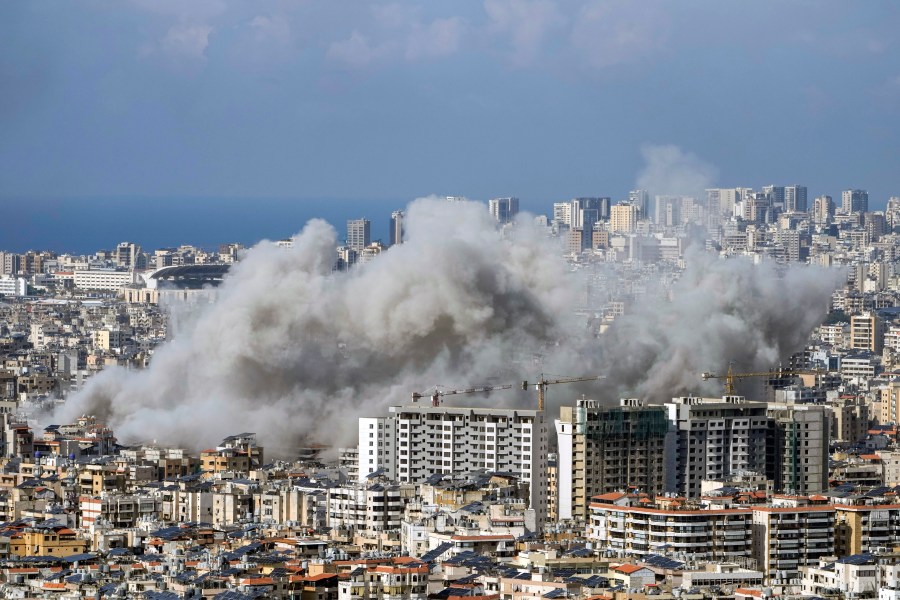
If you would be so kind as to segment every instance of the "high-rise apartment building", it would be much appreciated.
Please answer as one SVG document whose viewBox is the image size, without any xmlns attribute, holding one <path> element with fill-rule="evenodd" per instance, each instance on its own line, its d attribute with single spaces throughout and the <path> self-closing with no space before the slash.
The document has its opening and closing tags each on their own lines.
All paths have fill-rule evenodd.
<svg viewBox="0 0 900 600">
<path fill-rule="evenodd" d="M 561 407 L 559 419 L 555 421 L 558 443 L 557 492 L 556 504 L 558 519 L 587 520 L 590 500 L 595 495 L 635 488 L 652 496 L 663 494 L 665 490 L 664 463 L 663 459 L 668 425 L 666 413 L 662 406 L 649 406 L 636 399 L 622 399 L 619 407 L 605 407 L 595 400 L 579 399 L 574 407 Z"/>
<path fill-rule="evenodd" d="M 0 275 L 13 275 L 18 274 L 21 269 L 21 257 L 19 254 L 7 252 L 0 252 Z"/>
<path fill-rule="evenodd" d="M 629 202 L 638 207 L 639 214 L 638 219 L 648 219 L 649 217 L 650 206 L 649 199 L 649 193 L 645 190 L 633 190 L 629 192 L 628 199 Z"/>
<path fill-rule="evenodd" d="M 690 497 L 700 497 L 702 480 L 724 479 L 742 471 L 765 472 L 768 419 L 764 402 L 749 402 L 742 396 L 727 396 L 722 398 L 680 397 L 665 405 L 670 423 L 670 430 L 666 444 L 666 490 Z"/>
<path fill-rule="evenodd" d="M 876 314 L 869 312 L 851 316 L 850 331 L 850 348 L 867 350 L 874 353 L 880 354 L 883 350 L 884 336 L 884 327 L 882 319 Z"/>
<path fill-rule="evenodd" d="M 572 226 L 584 226 L 580 216 L 585 210 L 590 211 L 596 211 L 597 216 L 597 220 L 608 218 L 610 206 L 610 198 L 606 197 L 581 197 L 575 198 L 571 201 L 573 218 L 577 219 Z"/>
<path fill-rule="evenodd" d="M 762 192 L 769 200 L 772 205 L 786 210 L 785 205 L 785 198 L 786 188 L 782 186 L 769 185 L 762 188 Z"/>
<path fill-rule="evenodd" d="M 842 192 L 842 197 L 841 212 L 845 214 L 868 212 L 868 193 L 864 190 L 846 190 Z"/>
<path fill-rule="evenodd" d="M 796 185 L 791 185 L 783 188 L 784 202 L 783 202 L 785 212 L 805 212 L 808 210 L 807 197 L 807 190 L 806 186 Z"/>
<path fill-rule="evenodd" d="M 117 245 L 115 253 L 115 260 L 117 267 L 129 269 L 143 268 L 146 265 L 141 265 L 141 247 L 136 244 L 128 242 L 122 242 Z"/>
<path fill-rule="evenodd" d="M 637 206 L 628 202 L 621 202 L 611 207 L 610 224 L 610 233 L 631 233 L 635 231 L 636 225 L 638 220 L 639 210 Z"/>
<path fill-rule="evenodd" d="M 662 227 L 673 227 L 681 223 L 681 210 L 682 198 L 677 196 L 656 196 L 655 201 L 655 220 L 656 224 Z"/>
<path fill-rule="evenodd" d="M 813 222 L 819 225 L 825 225 L 831 223 L 834 217 L 835 211 L 835 205 L 832 198 L 826 195 L 823 195 L 815 198 L 813 206 Z"/>
<path fill-rule="evenodd" d="M 767 459 L 769 463 L 766 476 L 772 479 L 775 491 L 798 495 L 820 494 L 828 491 L 828 462 L 832 412 L 828 407 L 802 404 L 798 405 L 769 405 L 768 414 L 771 420 L 768 438 Z"/>
<path fill-rule="evenodd" d="M 553 222 L 557 225 L 564 225 L 571 228 L 573 224 L 572 215 L 572 202 L 558 202 L 553 204 Z"/>
<path fill-rule="evenodd" d="M 391 213 L 390 232 L 390 245 L 393 245 L 403 243 L 405 230 L 405 215 L 404 211 L 395 211 Z"/>
<path fill-rule="evenodd" d="M 519 199 L 514 197 L 507 197 L 505 198 L 499 198 L 488 200 L 489 211 L 494 220 L 501 224 L 512 222 L 515 218 L 519 211 Z"/>
<path fill-rule="evenodd" d="M 529 503 L 536 513 L 538 523 L 543 523 L 547 514 L 547 470 L 548 434 L 543 411 L 533 410 L 489 408 L 467 408 L 416 404 L 390 407 L 387 418 L 359 419 L 359 475 L 361 479 L 382 468 L 385 476 L 396 481 L 415 483 L 437 474 L 447 474 L 485 469 L 513 474 L 529 487 Z"/>
<path fill-rule="evenodd" d="M 371 243 L 371 225 L 370 220 L 364 219 L 347 220 L 347 233 L 346 246 L 351 249 L 359 252 Z"/>
</svg>

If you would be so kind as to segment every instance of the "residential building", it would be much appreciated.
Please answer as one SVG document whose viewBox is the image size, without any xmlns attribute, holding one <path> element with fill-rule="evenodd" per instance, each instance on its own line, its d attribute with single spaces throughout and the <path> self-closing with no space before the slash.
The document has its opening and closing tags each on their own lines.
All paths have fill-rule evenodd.
<svg viewBox="0 0 900 600">
<path fill-rule="evenodd" d="M 519 199 L 514 197 L 507 197 L 505 198 L 497 198 L 489 200 L 488 205 L 490 214 L 497 223 L 504 224 L 512 222 L 519 212 Z"/>
<path fill-rule="evenodd" d="M 654 504 L 648 498 L 642 506 L 640 500 L 629 499 L 625 493 L 610 493 L 591 498 L 587 538 L 601 547 L 619 555 L 629 555 L 640 557 L 650 554 L 676 553 L 690 560 L 719 561 L 726 562 L 749 556 L 751 548 L 751 511 L 747 509 L 733 509 L 711 510 L 682 506 L 681 501 L 667 500 L 666 504 Z"/>
<path fill-rule="evenodd" d="M 841 212 L 845 214 L 860 213 L 868 212 L 868 193 L 864 190 L 852 189 L 854 190 L 846 190 L 842 192 L 842 197 Z"/>
<path fill-rule="evenodd" d="M 364 219 L 347 220 L 347 232 L 346 247 L 357 252 L 361 252 L 365 248 L 371 244 L 371 221 Z"/>
<path fill-rule="evenodd" d="M 785 212 L 806 212 L 808 208 L 807 201 L 807 186 L 795 185 L 783 187 L 783 202 Z"/>
<path fill-rule="evenodd" d="M 771 404 L 767 414 L 771 417 L 767 453 L 768 465 L 766 471 L 777 491 L 799 495 L 820 494 L 828 491 L 828 460 L 832 413 L 829 407 L 800 404 Z"/>
<path fill-rule="evenodd" d="M 670 423 L 666 446 L 666 490 L 692 498 L 700 496 L 702 481 L 724 479 L 743 471 L 766 472 L 766 441 L 768 422 L 765 403 L 747 401 L 743 396 L 726 396 L 722 398 L 701 398 L 692 396 L 677 398 L 665 405 Z"/>
<path fill-rule="evenodd" d="M 882 352 L 884 341 L 884 326 L 883 321 L 875 312 L 867 312 L 860 314 L 851 316 L 850 331 L 850 348 L 855 349 L 866 350 L 878 354 Z"/>
<path fill-rule="evenodd" d="M 862 553 L 875 553 L 887 548 L 900 547 L 900 504 L 883 504 L 843 505 L 835 505 L 836 550 L 839 556 L 844 556 Z"/>
<path fill-rule="evenodd" d="M 639 216 L 639 209 L 636 205 L 626 202 L 621 202 L 611 207 L 610 222 L 610 233 L 634 233 Z"/>
<path fill-rule="evenodd" d="M 831 559 L 822 559 L 817 566 L 800 567 L 802 577 L 801 586 L 801 591 L 804 595 L 813 596 L 834 596 L 838 594 L 843 598 L 857 598 L 874 597 L 884 598 L 879 593 L 879 576 L 878 560 L 875 556 L 868 554 L 862 554 L 843 557 L 837 560 Z"/>
<path fill-rule="evenodd" d="M 788 506 L 754 507 L 752 511 L 753 553 L 759 569 L 768 574 L 770 585 L 800 585 L 800 567 L 818 565 L 821 558 L 835 555 L 835 508 L 828 505 L 796 505 Z"/>
<path fill-rule="evenodd" d="M 511 473 L 529 486 L 529 507 L 535 510 L 539 524 L 543 524 L 547 514 L 547 468 L 548 434 L 543 411 L 518 409 L 470 408 L 415 404 L 390 407 L 390 415 L 383 419 L 364 419 L 360 421 L 359 468 L 360 480 L 382 468 L 385 476 L 393 480 L 412 483 L 421 482 L 434 475 L 481 470 Z"/>
<path fill-rule="evenodd" d="M 649 194 L 647 190 L 630 190 L 627 201 L 638 208 L 638 219 L 645 219 L 649 218 L 649 211 L 650 209 Z"/>
<path fill-rule="evenodd" d="M 391 215 L 390 228 L 390 237 L 389 242 L 391 246 L 403 243 L 405 231 L 405 222 L 406 216 L 404 211 L 393 211 Z"/>
<path fill-rule="evenodd" d="M 662 406 L 649 406 L 637 399 L 622 399 L 619 407 L 604 407 L 598 400 L 578 399 L 575 407 L 561 407 L 559 419 L 555 421 L 558 442 L 557 495 L 556 499 L 558 519 L 574 519 L 585 521 L 588 516 L 589 499 L 599 494 L 634 489 L 653 495 L 662 494 L 665 490 L 664 463 L 665 440 L 669 426 L 665 410 Z"/>
</svg>

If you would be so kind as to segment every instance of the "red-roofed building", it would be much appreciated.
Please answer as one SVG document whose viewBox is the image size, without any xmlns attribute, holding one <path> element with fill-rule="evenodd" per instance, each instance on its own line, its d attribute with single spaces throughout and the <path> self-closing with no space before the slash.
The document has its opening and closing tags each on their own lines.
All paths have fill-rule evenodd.
<svg viewBox="0 0 900 600">
<path fill-rule="evenodd" d="M 656 576 L 654 572 L 647 567 L 631 564 L 622 564 L 611 568 L 608 570 L 608 577 L 612 580 L 616 580 L 629 589 L 634 588 L 642 589 L 646 586 L 654 585 L 656 581 Z"/>
</svg>

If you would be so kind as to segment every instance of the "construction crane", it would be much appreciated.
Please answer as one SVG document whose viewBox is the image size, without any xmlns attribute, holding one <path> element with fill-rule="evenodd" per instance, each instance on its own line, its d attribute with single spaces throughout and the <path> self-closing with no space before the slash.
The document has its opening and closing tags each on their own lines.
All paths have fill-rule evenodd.
<svg viewBox="0 0 900 600">
<path fill-rule="evenodd" d="M 412 393 L 412 399 L 414 403 L 420 399 L 426 397 L 430 397 L 432 402 L 432 406 L 439 406 L 441 403 L 441 397 L 450 395 L 475 393 L 484 392 L 488 392 L 496 390 L 510 389 L 514 386 L 511 384 L 505 385 L 476 387 L 464 389 L 452 390 L 441 390 L 437 385 L 434 392 L 430 394 L 426 393 Z"/>
<path fill-rule="evenodd" d="M 706 372 L 701 374 L 701 378 L 705 381 L 712 379 L 724 379 L 725 391 L 727 396 L 735 395 L 736 381 L 748 378 L 761 377 L 766 377 L 777 378 L 785 376 L 791 376 L 803 374 L 817 374 L 821 371 L 807 370 L 802 370 L 782 369 L 770 371 L 735 373 L 730 363 L 727 373 L 723 375 Z"/>
<path fill-rule="evenodd" d="M 565 383 L 570 383 L 605 379 L 605 376 L 577 377 L 562 378 L 551 380 L 545 380 L 542 374 L 539 381 L 530 383 L 527 380 L 522 382 L 522 389 L 527 390 L 532 384 L 538 392 L 538 411 L 544 411 L 545 392 L 548 385 Z"/>
</svg>

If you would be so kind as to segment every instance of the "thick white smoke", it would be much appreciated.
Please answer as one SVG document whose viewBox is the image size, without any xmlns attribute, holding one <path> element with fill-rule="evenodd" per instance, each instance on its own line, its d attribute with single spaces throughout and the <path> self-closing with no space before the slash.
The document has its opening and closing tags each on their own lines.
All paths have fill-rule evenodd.
<svg viewBox="0 0 900 600">
<path fill-rule="evenodd" d="M 534 378 L 540 368 L 551 374 L 579 376 L 605 373 L 610 379 L 587 386 L 560 386 L 548 397 L 558 405 L 584 393 L 603 399 L 639 395 L 659 401 L 699 387 L 699 372 L 725 368 L 729 359 L 751 368 L 769 367 L 799 348 L 821 318 L 837 279 L 820 269 L 800 267 L 780 271 L 773 266 L 697 255 L 689 257 L 687 270 L 670 292 L 641 302 L 599 339 L 572 312 L 584 282 L 567 270 L 558 251 L 542 235 L 520 226 L 512 240 L 501 240 L 481 203 L 420 200 L 408 207 L 408 241 L 348 273 L 332 273 L 336 232 L 323 221 L 310 221 L 288 250 L 266 242 L 250 250 L 219 287 L 219 300 L 185 323 L 183 331 L 156 353 L 149 368 L 139 372 L 110 369 L 93 378 L 52 417 L 54 422 L 67 422 L 81 414 L 95 414 L 113 427 L 121 441 L 132 442 L 152 440 L 198 448 L 240 431 L 255 431 L 266 447 L 287 456 L 298 441 L 355 445 L 356 418 L 386 414 L 386 406 L 409 403 L 410 394 L 437 384 L 459 389 L 489 382 L 505 384 Z M 486 399 L 469 396 L 447 397 L 455 405 L 502 404 L 533 408 L 534 392 L 499 391 Z M 532 364 L 534 354 L 544 355 L 542 367 Z"/>
<path fill-rule="evenodd" d="M 185 330 L 156 353 L 149 368 L 140 373 L 111 369 L 92 379 L 83 391 L 70 399 L 53 419 L 63 423 L 84 412 L 104 417 L 122 440 L 156 440 L 196 447 L 214 443 L 226 434 L 254 430 L 268 446 L 286 451 L 295 442 L 353 443 L 356 416 L 384 414 L 388 405 L 407 403 L 411 394 L 437 384 L 464 388 L 503 376 L 502 384 L 522 377 L 512 362 L 564 337 L 572 300 L 563 262 L 542 237 L 520 228 L 514 241 L 501 241 L 482 203 L 420 200 L 408 207 L 408 242 L 392 248 L 372 262 L 345 273 L 332 273 L 336 233 L 325 221 L 311 221 L 295 239 L 291 250 L 264 243 L 254 248 L 232 270 L 221 287 L 218 300 L 186 325 Z"/>
<path fill-rule="evenodd" d="M 704 371 L 724 373 L 732 361 L 739 370 L 757 371 L 772 368 L 803 348 L 812 329 L 820 323 L 828 310 L 831 294 L 844 278 L 841 270 L 805 266 L 786 266 L 767 261 L 757 265 L 747 258 L 723 259 L 697 251 L 686 255 L 688 267 L 670 289 L 648 294 L 631 308 L 631 312 L 615 321 L 602 340 L 602 354 L 607 374 L 608 393 L 613 397 L 635 396 L 663 402 L 677 395 L 693 392 L 721 395 L 722 382 L 702 383 L 700 375 Z"/>
</svg>

